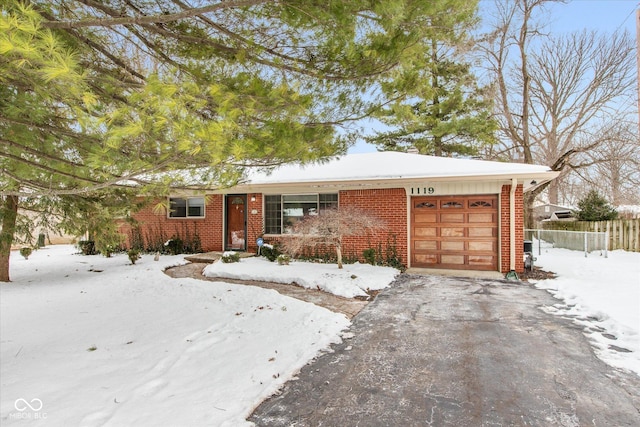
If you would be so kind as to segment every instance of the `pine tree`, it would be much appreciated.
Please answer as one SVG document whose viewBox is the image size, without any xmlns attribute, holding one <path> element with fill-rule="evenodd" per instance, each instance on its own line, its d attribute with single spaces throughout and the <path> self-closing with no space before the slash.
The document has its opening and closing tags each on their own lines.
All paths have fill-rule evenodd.
<svg viewBox="0 0 640 427">
<path fill-rule="evenodd" d="M 618 212 L 609 204 L 607 200 L 603 197 L 595 190 L 590 190 L 585 197 L 578 202 L 579 209 L 576 213 L 577 219 L 581 221 L 605 221 L 617 219 Z"/>
<path fill-rule="evenodd" d="M 419 53 L 425 66 L 416 70 L 412 87 L 406 88 L 405 97 L 400 97 L 377 115 L 380 121 L 392 129 L 383 131 L 367 140 L 382 150 L 405 151 L 410 148 L 415 148 L 422 154 L 428 154 L 437 156 L 476 155 L 481 147 L 495 142 L 494 133 L 498 128 L 497 123 L 491 116 L 491 104 L 478 85 L 465 58 L 468 54 L 470 40 L 467 32 L 475 23 L 475 3 L 468 3 L 466 8 L 461 7 L 449 13 L 435 15 L 430 18 L 431 26 L 446 30 L 446 37 L 433 37 L 428 35 L 423 45 L 426 49 Z M 394 93 L 398 87 L 391 85 L 390 90 Z"/>
<path fill-rule="evenodd" d="M 288 162 L 313 162 L 344 152 L 353 134 L 342 137 L 335 130 L 370 114 L 388 100 L 389 94 L 380 87 L 393 84 L 396 94 L 412 86 L 412 71 L 421 67 L 421 46 L 427 35 L 438 40 L 439 29 L 429 24 L 429 18 L 462 7 L 460 0 L 360 0 L 337 2 L 246 0 L 216 2 L 193 6 L 179 0 L 169 2 L 32 0 L 26 5 L 20 0 L 6 0 L 0 7 L 0 180 L 2 227 L 0 234 L 0 281 L 8 281 L 9 250 L 19 223 L 18 207 L 29 208 L 29 202 L 50 208 L 76 205 L 82 210 L 86 198 L 101 199 L 108 190 L 134 188 L 137 195 L 166 195 L 171 188 L 198 189 L 232 185 L 242 179 L 247 167 L 271 167 Z"/>
</svg>

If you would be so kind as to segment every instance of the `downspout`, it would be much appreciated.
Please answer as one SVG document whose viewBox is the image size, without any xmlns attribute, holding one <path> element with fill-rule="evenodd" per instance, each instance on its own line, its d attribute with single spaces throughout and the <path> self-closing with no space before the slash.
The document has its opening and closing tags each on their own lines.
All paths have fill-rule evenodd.
<svg viewBox="0 0 640 427">
<path fill-rule="evenodd" d="M 515 206 L 515 196 L 517 185 L 517 179 L 512 177 L 511 182 L 509 205 L 510 206 L 509 213 L 509 217 L 510 225 L 509 223 L 510 235 L 509 241 L 510 247 L 510 270 L 505 277 L 508 279 L 520 280 L 519 279 L 515 270 L 516 266 L 516 251 L 515 228 L 515 221 L 516 217 Z"/>
<path fill-rule="evenodd" d="M 405 211 L 407 216 L 406 221 L 407 256 L 406 260 L 407 262 L 407 268 L 411 268 L 412 251 L 411 246 L 412 248 L 411 237 L 411 228 L 412 226 L 411 219 L 412 199 L 408 191 L 405 187 L 406 201 L 406 206 Z"/>
<path fill-rule="evenodd" d="M 516 264 L 515 261 L 516 252 L 515 231 L 515 220 L 516 216 L 515 209 L 515 196 L 517 184 L 517 179 L 512 178 L 511 182 L 510 197 L 510 270 L 515 271 Z"/>
</svg>

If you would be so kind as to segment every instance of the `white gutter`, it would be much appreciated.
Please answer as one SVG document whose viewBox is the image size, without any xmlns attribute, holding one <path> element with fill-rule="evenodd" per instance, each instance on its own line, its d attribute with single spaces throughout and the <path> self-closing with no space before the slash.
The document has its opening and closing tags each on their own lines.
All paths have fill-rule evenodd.
<svg viewBox="0 0 640 427">
<path fill-rule="evenodd" d="M 509 201 L 510 205 L 510 264 L 510 271 L 515 271 L 516 265 L 516 252 L 515 229 L 515 220 L 516 216 L 515 207 L 515 196 L 517 185 L 517 179 L 512 177 L 511 182 L 510 197 Z"/>
<path fill-rule="evenodd" d="M 438 176 L 392 177 L 360 178 L 348 179 L 306 180 L 302 179 L 287 181 L 275 182 L 254 182 L 248 181 L 232 187 L 231 191 L 240 193 L 245 192 L 263 192 L 276 188 L 280 189 L 289 188 L 293 189 L 304 188 L 314 188 L 360 189 L 399 188 L 416 185 L 426 182 L 459 182 L 482 181 L 508 182 L 510 179 L 535 180 L 540 184 L 558 177 L 559 172 L 551 171 L 540 171 L 542 172 L 521 173 L 476 175 Z M 223 189 L 213 192 L 225 193 L 231 190 Z"/>
</svg>

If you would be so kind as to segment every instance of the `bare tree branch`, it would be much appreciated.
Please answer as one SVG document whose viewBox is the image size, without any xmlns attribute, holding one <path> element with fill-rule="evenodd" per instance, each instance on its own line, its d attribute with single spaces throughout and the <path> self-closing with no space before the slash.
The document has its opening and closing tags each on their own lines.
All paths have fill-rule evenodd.
<svg viewBox="0 0 640 427">
<path fill-rule="evenodd" d="M 601 128 L 617 121 L 624 112 L 623 101 L 634 88 L 634 47 L 628 34 L 616 33 L 611 35 L 581 32 L 559 36 L 544 35 L 533 22 L 535 15 L 549 0 L 516 0 L 508 3 L 497 1 L 498 18 L 492 34 L 485 39 L 484 54 L 496 86 L 496 110 L 502 124 L 504 151 L 523 155 L 524 162 L 545 164 L 562 173 L 559 178 L 547 185 L 549 201 L 558 203 L 559 188 L 566 180 L 569 173 L 580 167 L 592 167 L 593 160 L 583 161 L 582 156 L 599 150 L 603 142 Z M 539 194 L 544 188 L 539 187 L 534 193 Z M 534 37 L 538 37 L 538 43 L 531 43 Z"/>
</svg>

